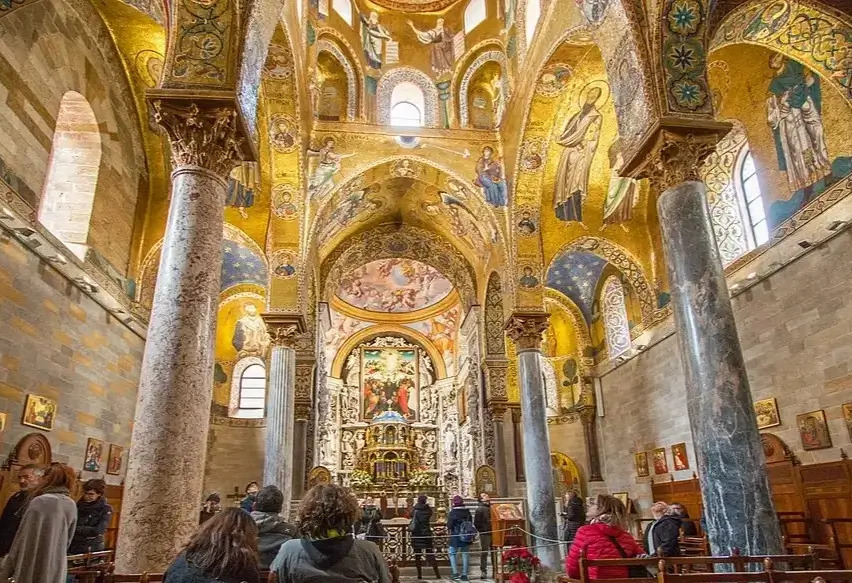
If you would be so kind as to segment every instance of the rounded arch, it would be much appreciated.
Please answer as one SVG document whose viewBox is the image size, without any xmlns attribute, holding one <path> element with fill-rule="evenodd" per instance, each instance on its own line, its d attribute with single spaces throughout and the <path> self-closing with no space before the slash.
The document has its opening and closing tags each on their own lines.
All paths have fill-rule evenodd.
<svg viewBox="0 0 852 583">
<path fill-rule="evenodd" d="M 403 82 L 408 82 L 418 87 L 423 93 L 425 105 L 423 116 L 423 127 L 437 127 L 439 122 L 439 106 L 438 89 L 427 74 L 417 69 L 410 67 L 397 67 L 386 72 L 379 80 L 376 93 L 377 113 L 377 123 L 384 125 L 390 124 L 390 116 L 393 90 L 396 85 Z"/>
<path fill-rule="evenodd" d="M 562 486 L 554 492 L 557 496 L 561 496 L 571 489 L 575 490 L 581 497 L 585 495 L 581 471 L 579 467 L 571 457 L 561 452 L 555 451 L 551 451 L 551 463 L 554 474 L 554 478 L 560 479 Z M 554 486 L 559 485 L 555 483 Z"/>
<path fill-rule="evenodd" d="M 485 322 L 486 355 L 505 358 L 504 310 L 503 301 L 501 277 L 496 271 L 492 271 L 487 281 L 485 299 L 485 312 L 484 316 Z"/>
<path fill-rule="evenodd" d="M 359 60 L 355 57 L 356 53 L 346 39 L 336 30 L 329 28 L 323 28 L 318 31 L 316 47 L 317 55 L 321 52 L 328 52 L 339 62 L 346 72 L 347 76 L 347 120 L 353 121 L 364 115 L 364 101 L 359 89 L 363 86 L 364 74 Z"/>
<path fill-rule="evenodd" d="M 437 380 L 446 378 L 447 374 L 446 366 L 441 353 L 425 335 L 413 329 L 393 324 L 382 324 L 365 328 L 355 333 L 344 341 L 338 349 L 330 368 L 330 376 L 340 379 L 347 356 L 359 345 L 381 335 L 394 335 L 403 337 L 420 346 L 426 351 L 432 361 L 437 376 Z"/>
<path fill-rule="evenodd" d="M 465 70 L 459 86 L 458 94 L 459 106 L 459 116 L 461 127 L 469 127 L 469 121 L 468 95 L 470 82 L 476 72 L 487 62 L 495 62 L 500 65 L 502 73 L 506 76 L 508 69 L 508 63 L 505 54 L 502 50 L 487 50 L 478 55 Z M 511 96 L 507 94 L 504 99 L 508 100 Z"/>
<path fill-rule="evenodd" d="M 549 303 L 557 306 L 563 309 L 572 317 L 577 336 L 578 346 L 583 350 L 592 346 L 591 334 L 588 326 L 580 308 L 568 297 L 562 293 L 551 288 L 545 288 L 545 307 Z"/>
<path fill-rule="evenodd" d="M 251 366 L 259 365 L 266 369 L 265 363 L 263 359 L 256 357 L 246 357 L 239 360 L 235 365 L 231 375 L 231 387 L 228 408 L 228 417 L 234 417 L 239 409 L 239 402 L 242 384 L 242 379 L 244 371 Z"/>
<path fill-rule="evenodd" d="M 707 53 L 731 44 L 751 44 L 765 47 L 801 62 L 818 74 L 828 83 L 838 89 L 847 101 L 852 103 L 852 55 L 844 58 L 838 58 L 835 50 L 826 47 L 836 48 L 838 38 L 852 38 L 852 18 L 815 0 L 805 3 L 795 0 L 784 3 L 780 10 L 764 16 L 765 12 L 774 8 L 759 0 L 749 0 L 723 17 L 713 32 Z M 805 30 L 806 34 L 798 34 L 796 30 Z"/>
</svg>

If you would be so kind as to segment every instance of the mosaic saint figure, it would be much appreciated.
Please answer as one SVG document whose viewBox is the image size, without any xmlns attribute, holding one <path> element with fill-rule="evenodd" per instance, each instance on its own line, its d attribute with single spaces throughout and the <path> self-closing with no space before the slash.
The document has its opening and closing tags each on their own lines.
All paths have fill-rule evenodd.
<svg viewBox="0 0 852 583">
<path fill-rule="evenodd" d="M 425 31 L 421 31 L 416 28 L 410 19 L 408 23 L 420 42 L 424 44 L 431 45 L 431 63 L 433 71 L 438 75 L 452 72 L 455 60 L 453 42 L 453 33 L 449 28 L 445 27 L 443 18 L 438 18 L 434 29 Z"/>
<path fill-rule="evenodd" d="M 481 188 L 487 202 L 494 206 L 507 206 L 507 189 L 503 166 L 500 160 L 494 156 L 493 148 L 489 146 L 485 146 L 482 150 L 481 156 L 477 162 L 476 167 L 476 173 L 477 177 L 474 183 Z"/>
<path fill-rule="evenodd" d="M 637 200 L 637 182 L 630 178 L 623 178 L 619 174 L 624 162 L 620 149 L 619 141 L 617 140 L 610 149 L 610 156 L 616 158 L 610 162 L 612 167 L 608 191 L 604 203 L 602 230 L 610 225 L 620 224 L 631 220 L 633 216 L 633 209 Z"/>
<path fill-rule="evenodd" d="M 828 157 L 821 114 L 821 92 L 819 79 L 800 63 L 776 53 L 770 57 L 770 67 L 776 72 L 769 86 L 770 96 L 767 100 L 768 121 L 774 135 L 779 168 L 785 171 L 791 190 L 796 191 L 812 184 L 831 173 L 831 165 Z"/>
<path fill-rule="evenodd" d="M 599 142 L 602 118 L 596 104 L 602 93 L 600 87 L 593 87 L 586 93 L 586 98 L 579 111 L 570 118 L 560 136 L 556 139 L 557 143 L 565 148 L 561 155 L 557 171 L 553 205 L 555 213 L 560 220 L 582 222 L 582 205 L 588 194 L 589 171 Z"/>
<path fill-rule="evenodd" d="M 232 344 L 237 351 L 240 358 L 251 356 L 264 358 L 271 341 L 265 323 L 259 314 L 255 305 L 248 303 L 243 306 L 244 314 L 236 323 L 232 339 Z"/>
<path fill-rule="evenodd" d="M 308 189 L 309 196 L 314 197 L 321 197 L 328 193 L 334 186 L 334 182 L 333 177 L 341 170 L 341 161 L 346 158 L 353 156 L 355 154 L 338 154 L 334 152 L 336 141 L 332 137 L 328 137 L 323 140 L 322 145 L 318 150 L 309 149 L 307 153 L 309 157 L 314 157 L 318 158 L 318 163 L 314 172 L 309 180 Z"/>
<path fill-rule="evenodd" d="M 248 216 L 246 209 L 253 206 L 255 198 L 254 192 L 259 181 L 256 164 L 251 162 L 245 162 L 236 166 L 231 172 L 229 176 L 225 204 L 227 207 L 236 208 L 242 218 L 247 220 Z"/>
<path fill-rule="evenodd" d="M 392 41 L 389 31 L 379 23 L 378 14 L 372 10 L 367 18 L 363 13 L 359 13 L 359 17 L 361 22 L 361 36 L 363 49 L 366 61 L 371 69 L 382 69 L 383 41 Z"/>
</svg>

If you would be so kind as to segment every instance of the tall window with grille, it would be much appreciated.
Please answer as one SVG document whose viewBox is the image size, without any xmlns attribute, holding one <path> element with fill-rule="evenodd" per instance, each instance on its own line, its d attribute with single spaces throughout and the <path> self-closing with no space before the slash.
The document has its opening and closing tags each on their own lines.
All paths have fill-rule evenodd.
<svg viewBox="0 0 852 583">
<path fill-rule="evenodd" d="M 235 416 L 242 418 L 264 418 L 265 404 L 266 380 L 266 372 L 265 367 L 259 364 L 251 364 L 242 371 L 239 384 L 239 397 L 238 408 Z"/>
</svg>

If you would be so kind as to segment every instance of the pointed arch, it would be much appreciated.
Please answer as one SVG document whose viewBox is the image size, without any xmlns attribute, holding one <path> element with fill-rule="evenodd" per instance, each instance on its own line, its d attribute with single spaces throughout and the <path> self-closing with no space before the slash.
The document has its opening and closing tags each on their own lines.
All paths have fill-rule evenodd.
<svg viewBox="0 0 852 583">
<path fill-rule="evenodd" d="M 505 54 L 502 50 L 488 50 L 479 54 L 464 71 L 459 87 L 458 93 L 459 109 L 459 118 L 461 127 L 469 127 L 469 119 L 468 96 L 470 82 L 477 71 L 487 62 L 495 62 L 499 64 L 504 75 L 508 75 L 508 63 Z M 507 94 L 504 99 L 508 100 L 511 96 Z"/>
<path fill-rule="evenodd" d="M 423 93 L 425 105 L 423 116 L 423 127 L 438 127 L 439 121 L 439 104 L 438 89 L 427 74 L 417 69 L 410 67 L 397 67 L 386 72 L 380 79 L 377 86 L 376 100 L 377 106 L 377 123 L 384 125 L 389 125 L 392 102 L 393 89 L 400 83 L 408 82 L 418 87 Z"/>
</svg>

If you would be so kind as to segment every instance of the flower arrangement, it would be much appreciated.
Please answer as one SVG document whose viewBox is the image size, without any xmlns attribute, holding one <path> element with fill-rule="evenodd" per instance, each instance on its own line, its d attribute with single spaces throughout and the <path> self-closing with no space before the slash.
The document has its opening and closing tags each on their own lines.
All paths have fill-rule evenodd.
<svg viewBox="0 0 852 583">
<path fill-rule="evenodd" d="M 434 475 L 424 470 L 418 470 L 413 472 L 409 480 L 409 486 L 416 488 L 424 488 L 433 485 Z"/>
<path fill-rule="evenodd" d="M 539 558 L 534 555 L 526 548 L 511 548 L 503 552 L 503 568 L 505 575 L 507 575 L 510 583 L 529 583 L 531 576 L 538 568 L 540 564 Z"/>
<path fill-rule="evenodd" d="M 356 469 L 349 475 L 350 485 L 355 488 L 368 488 L 373 485 L 373 480 L 371 475 L 364 470 Z"/>
</svg>

